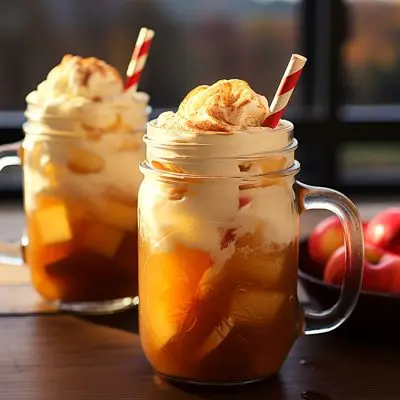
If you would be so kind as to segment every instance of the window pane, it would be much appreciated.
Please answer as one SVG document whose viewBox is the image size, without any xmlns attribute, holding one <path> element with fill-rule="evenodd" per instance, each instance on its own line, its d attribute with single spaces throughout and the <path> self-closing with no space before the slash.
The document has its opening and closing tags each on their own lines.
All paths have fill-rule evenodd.
<svg viewBox="0 0 400 400">
<path fill-rule="evenodd" d="M 396 0 L 346 0 L 348 18 L 350 34 L 345 51 L 345 66 L 348 79 L 347 86 L 348 86 L 346 103 L 359 105 L 382 104 L 393 104 L 400 103 L 400 2 Z M 366 109 L 365 115 L 369 115 Z M 360 109 L 361 115 L 363 110 Z"/>
<path fill-rule="evenodd" d="M 141 88 L 152 95 L 152 105 L 156 107 L 176 106 L 187 91 L 198 84 L 209 83 L 221 78 L 238 77 L 248 80 L 255 89 L 265 94 L 271 101 L 291 52 L 298 51 L 298 20 L 300 1 L 244 0 L 204 0 L 200 1 L 178 0 L 20 0 L 7 1 L 2 0 L 0 18 L 0 52 L 2 59 L 0 66 L 0 110 L 24 109 L 24 96 L 44 79 L 51 67 L 58 63 L 64 53 L 73 53 L 101 58 L 114 65 L 123 73 L 126 69 L 135 39 L 141 26 L 148 26 L 156 29 L 156 36 L 146 70 L 142 77 Z"/>
<path fill-rule="evenodd" d="M 391 142 L 366 143 L 358 142 L 351 142 L 342 146 L 339 152 L 339 176 L 342 183 L 353 186 L 362 185 L 400 185 L 400 144 Z"/>
</svg>

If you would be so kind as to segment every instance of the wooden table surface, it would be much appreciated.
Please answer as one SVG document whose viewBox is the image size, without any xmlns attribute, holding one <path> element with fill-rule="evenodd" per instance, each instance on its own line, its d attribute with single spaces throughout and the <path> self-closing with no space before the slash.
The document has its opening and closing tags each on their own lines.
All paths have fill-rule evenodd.
<svg viewBox="0 0 400 400">
<path fill-rule="evenodd" d="M 271 399 L 276 400 L 301 399 L 304 392 L 321 394 L 308 396 L 310 400 L 334 399 L 385 400 L 400 398 L 400 347 L 382 340 L 378 341 L 345 337 L 335 334 L 300 338 L 294 346 L 279 375 L 262 383 L 226 389 L 176 387 L 162 381 L 153 374 L 141 350 L 137 330 L 137 312 L 132 310 L 121 314 L 93 318 L 89 320 L 68 316 L 13 317 L 0 319 L 0 400 L 54 400 L 147 399 L 151 400 L 218 399 Z"/>
<path fill-rule="evenodd" d="M 132 399 L 145 400 L 222 399 L 254 399 L 293 400 L 298 399 L 321 400 L 326 399 L 337 400 L 400 400 L 400 333 L 397 337 L 387 334 L 393 330 L 391 326 L 377 327 L 376 332 L 350 332 L 340 329 L 336 332 L 319 336 L 302 337 L 295 344 L 279 375 L 261 383 L 228 389 L 177 387 L 162 381 L 154 375 L 140 348 L 137 325 L 137 310 L 131 310 L 119 314 L 86 318 L 61 314 L 38 316 L 0 317 L 0 400 L 99 400 L 104 399 L 117 400 Z M 22 223 L 21 214 L 16 212 L 14 220 L 8 212 L 7 234 L 11 233 L 12 228 Z M 366 217 L 381 207 L 374 208 L 368 207 L 362 213 Z M 0 227 L 5 228 L 3 217 Z"/>
</svg>

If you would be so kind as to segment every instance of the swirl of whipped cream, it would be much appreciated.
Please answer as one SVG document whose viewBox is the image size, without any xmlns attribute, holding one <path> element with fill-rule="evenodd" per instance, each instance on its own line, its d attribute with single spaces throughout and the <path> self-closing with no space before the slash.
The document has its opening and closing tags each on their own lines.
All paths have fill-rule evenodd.
<svg viewBox="0 0 400 400">
<path fill-rule="evenodd" d="M 124 91 L 122 78 L 117 70 L 110 65 L 94 57 L 84 58 L 77 56 L 65 55 L 60 64 L 53 68 L 49 73 L 45 81 L 39 84 L 36 90 L 27 95 L 26 100 L 28 104 L 27 113 L 28 120 L 33 120 L 50 126 L 55 129 L 80 131 L 81 133 L 90 132 L 104 133 L 111 132 L 128 132 L 134 130 L 144 130 L 147 119 L 147 106 L 149 97 L 146 93 L 138 92 Z M 64 119 L 64 122 L 57 121 L 57 117 Z"/>
<path fill-rule="evenodd" d="M 122 80 L 118 71 L 113 67 L 94 57 L 84 58 L 77 56 L 68 55 L 64 56 L 60 64 L 53 68 L 49 73 L 46 80 L 38 86 L 38 91 L 46 96 L 47 101 L 56 100 L 63 100 L 76 97 L 81 97 L 93 100 L 99 100 L 120 94 L 123 88 Z"/>
<path fill-rule="evenodd" d="M 181 103 L 177 112 L 167 112 L 160 115 L 157 120 L 157 126 L 169 129 L 178 129 L 190 132 L 231 132 L 254 127 L 260 127 L 265 119 L 269 112 L 269 108 L 267 99 L 253 91 L 246 81 L 236 79 L 229 80 L 221 80 L 210 86 L 206 85 L 202 85 L 192 90 Z"/>
</svg>

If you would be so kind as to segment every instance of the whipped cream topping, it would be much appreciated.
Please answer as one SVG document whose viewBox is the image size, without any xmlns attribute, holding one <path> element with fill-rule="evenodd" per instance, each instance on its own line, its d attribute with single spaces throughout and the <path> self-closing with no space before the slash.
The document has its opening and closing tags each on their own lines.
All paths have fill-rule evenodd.
<svg viewBox="0 0 400 400">
<path fill-rule="evenodd" d="M 26 101 L 28 105 L 26 113 L 28 120 L 46 125 L 55 131 L 73 131 L 82 135 L 86 133 L 90 135 L 114 132 L 129 132 L 139 130 L 144 130 L 147 120 L 149 96 L 145 93 L 141 92 L 124 91 L 122 79 L 118 71 L 113 67 L 95 57 L 83 58 L 78 56 L 66 55 L 59 64 L 50 71 L 45 81 L 39 84 L 36 90 L 27 95 Z"/>
<path fill-rule="evenodd" d="M 61 196 L 73 196 L 91 199 L 97 204 L 103 200 L 103 192 L 109 190 L 120 193 L 124 193 L 136 199 L 138 190 L 142 179 L 138 166 L 145 156 L 144 145 L 138 145 L 136 149 L 124 148 L 127 143 L 132 143 L 132 137 L 140 144 L 142 133 L 138 132 L 133 134 L 129 133 L 123 133 L 116 135 L 104 135 L 101 140 L 93 140 L 62 137 L 57 138 L 53 136 L 41 137 L 34 135 L 27 135 L 24 140 L 24 148 L 38 160 L 30 161 L 25 170 L 25 190 L 27 194 L 25 198 L 25 208 L 28 210 L 36 208 L 33 194 L 49 191 Z M 95 154 L 104 161 L 104 166 L 99 173 L 80 174 L 73 171 L 68 167 L 68 158 L 70 146 L 81 148 Z M 55 171 L 55 177 L 51 176 L 46 168 L 47 163 L 51 163 Z"/>
<path fill-rule="evenodd" d="M 143 141 L 143 135 L 148 119 L 148 94 L 140 92 L 124 91 L 122 78 L 115 68 L 96 58 L 83 58 L 76 56 L 66 55 L 60 63 L 50 71 L 45 81 L 39 84 L 37 88 L 26 97 L 27 103 L 24 146 L 37 161 L 28 163 L 25 175 L 25 187 L 29 194 L 48 190 L 91 198 L 100 203 L 103 191 L 108 190 L 126 193 L 135 198 L 142 179 L 138 166 L 145 156 L 145 149 Z M 72 147 L 82 148 L 101 160 L 103 167 L 97 172 L 80 174 L 70 168 L 67 161 Z M 56 170 L 56 182 L 51 182 L 46 167 L 48 163 Z M 34 208 L 33 196 L 29 195 L 25 200 L 27 209 Z"/>
<path fill-rule="evenodd" d="M 157 126 L 167 129 L 177 129 L 186 132 L 199 133 L 197 132 L 209 133 L 222 132 L 229 133 L 255 127 L 261 127 L 262 124 L 269 112 L 269 108 L 267 99 L 253 91 L 250 87 L 247 82 L 237 79 L 221 80 L 210 86 L 204 85 L 198 87 L 189 92 L 180 105 L 177 113 L 169 112 L 162 113 L 158 118 L 156 122 Z"/>
<path fill-rule="evenodd" d="M 156 250 L 169 252 L 175 248 L 176 244 L 182 244 L 188 247 L 202 250 L 210 254 L 216 267 L 221 267 L 235 252 L 235 240 L 224 243 L 225 235 L 230 232 L 234 238 L 239 238 L 247 234 L 252 234 L 258 231 L 262 234 L 262 239 L 266 246 L 271 245 L 287 245 L 295 240 L 298 230 L 298 214 L 295 207 L 295 195 L 293 189 L 294 180 L 293 175 L 260 187 L 256 187 L 243 190 L 233 182 L 229 181 L 225 182 L 221 180 L 189 183 L 182 198 L 171 198 L 170 194 L 173 189 L 171 184 L 153 179 L 144 179 L 139 191 L 140 217 L 140 223 L 141 233 L 147 242 Z"/>
<path fill-rule="evenodd" d="M 92 57 L 84 59 L 78 56 L 65 55 L 60 64 L 53 68 L 49 73 L 46 80 L 38 85 L 38 92 L 45 95 L 47 102 L 62 102 L 73 98 L 80 97 L 88 99 L 97 100 L 118 95 L 122 92 L 123 86 L 121 76 L 115 68 L 96 58 Z"/>
<path fill-rule="evenodd" d="M 287 121 L 281 121 L 275 129 L 261 126 L 268 112 L 267 100 L 253 91 L 246 82 L 238 80 L 222 80 L 211 86 L 201 86 L 188 93 L 176 113 L 166 112 L 147 125 L 147 163 L 153 168 L 182 174 L 182 184 L 175 180 L 147 178 L 143 181 L 139 194 L 141 232 L 154 249 L 169 251 L 178 243 L 203 250 L 210 254 L 216 267 L 222 267 L 235 251 L 235 240 L 229 239 L 260 231 L 266 244 L 286 245 L 296 239 L 298 219 L 293 189 L 294 175 L 278 178 L 267 174 L 283 170 L 293 165 L 296 143 L 293 139 L 293 125 Z M 251 180 L 232 179 L 228 177 L 243 177 Z M 197 175 L 196 181 L 190 178 Z"/>
</svg>

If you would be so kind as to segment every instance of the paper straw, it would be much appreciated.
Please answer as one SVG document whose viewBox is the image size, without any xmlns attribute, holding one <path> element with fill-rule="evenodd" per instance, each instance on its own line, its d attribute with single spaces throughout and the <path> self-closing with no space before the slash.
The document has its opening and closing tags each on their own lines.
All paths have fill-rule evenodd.
<svg viewBox="0 0 400 400">
<path fill-rule="evenodd" d="M 289 62 L 276 93 L 270 106 L 270 113 L 263 123 L 263 126 L 274 128 L 277 126 L 295 88 L 304 66 L 307 60 L 305 57 L 297 54 L 293 54 Z"/>
<path fill-rule="evenodd" d="M 136 91 L 138 86 L 141 75 L 146 63 L 151 45 L 154 35 L 155 34 L 153 30 L 143 27 L 140 31 L 135 45 L 129 65 L 126 73 L 127 77 L 125 84 L 125 90 L 129 90 Z"/>
</svg>

